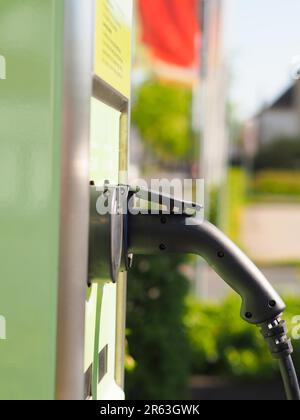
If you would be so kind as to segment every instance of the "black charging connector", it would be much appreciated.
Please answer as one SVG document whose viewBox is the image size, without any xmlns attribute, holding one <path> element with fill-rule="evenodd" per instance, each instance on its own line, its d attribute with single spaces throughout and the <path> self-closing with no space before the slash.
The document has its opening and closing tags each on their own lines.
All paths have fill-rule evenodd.
<svg viewBox="0 0 300 420">
<path fill-rule="evenodd" d="M 272 355 L 278 360 L 286 391 L 289 400 L 300 400 L 299 385 L 291 356 L 293 349 L 287 333 L 286 323 L 280 319 L 286 307 L 284 302 L 262 273 L 244 253 L 218 229 L 207 221 L 198 220 L 196 216 L 197 210 L 202 209 L 199 205 L 178 200 L 145 190 L 135 189 L 125 186 L 111 187 L 107 186 L 101 190 L 91 187 L 91 214 L 90 247 L 94 248 L 98 246 L 97 252 L 90 252 L 90 259 L 89 270 L 91 282 L 101 274 L 111 275 L 112 281 L 117 281 L 119 270 L 131 268 L 126 262 L 129 255 L 140 255 L 169 253 L 184 254 L 195 254 L 203 257 L 219 276 L 242 298 L 241 317 L 247 322 L 259 327 Z M 150 203 L 153 199 L 158 209 L 155 213 L 135 211 L 132 207 L 135 197 Z M 106 203 L 107 197 L 110 197 L 108 208 L 110 212 L 100 215 L 95 206 L 98 201 Z M 183 210 L 178 213 L 178 207 Z"/>
<path fill-rule="evenodd" d="M 290 339 L 288 335 L 288 329 L 285 321 L 279 318 L 275 318 L 272 322 L 265 323 L 260 326 L 262 334 L 269 348 L 270 352 L 275 359 L 278 360 L 280 369 L 284 384 L 288 400 L 300 400 L 300 393 L 298 380 L 291 356 L 293 352 L 293 347 Z"/>
</svg>

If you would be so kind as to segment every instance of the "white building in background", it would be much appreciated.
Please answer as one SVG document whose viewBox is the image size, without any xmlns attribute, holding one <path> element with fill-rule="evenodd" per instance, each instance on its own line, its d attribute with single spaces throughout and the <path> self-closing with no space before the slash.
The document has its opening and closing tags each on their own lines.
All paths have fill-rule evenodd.
<svg viewBox="0 0 300 420">
<path fill-rule="evenodd" d="M 246 123 L 245 128 L 244 142 L 247 155 L 251 157 L 263 146 L 270 144 L 280 138 L 294 138 L 299 137 L 300 141 L 300 82 L 295 82 L 269 106 L 264 108 L 263 110 Z"/>
</svg>

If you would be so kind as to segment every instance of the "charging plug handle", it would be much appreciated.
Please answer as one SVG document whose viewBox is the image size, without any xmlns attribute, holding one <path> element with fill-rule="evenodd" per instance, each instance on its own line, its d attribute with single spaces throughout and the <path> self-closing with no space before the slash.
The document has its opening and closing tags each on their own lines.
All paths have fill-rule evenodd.
<svg viewBox="0 0 300 420">
<path fill-rule="evenodd" d="M 214 270 L 229 286 L 241 296 L 242 300 L 241 316 L 245 321 L 256 325 L 271 322 L 279 317 L 285 311 L 285 304 L 271 285 L 261 272 L 241 250 L 218 229 L 207 221 L 199 221 L 195 218 L 184 215 L 148 215 L 139 214 L 137 215 L 128 215 L 128 252 L 136 255 L 163 254 L 167 253 L 186 254 L 196 254 L 204 258 Z"/>
<path fill-rule="evenodd" d="M 285 322 L 280 317 L 285 309 L 285 304 L 275 290 L 264 276 L 245 254 L 218 229 L 210 223 L 199 221 L 195 218 L 182 215 L 128 215 L 129 251 L 133 254 L 148 254 L 179 253 L 196 254 L 204 258 L 208 263 L 232 289 L 238 293 L 242 299 L 241 315 L 244 320 L 259 327 L 273 357 L 278 360 L 288 400 L 300 400 L 300 393 L 298 380 L 291 356 L 293 352 L 291 341 L 288 336 Z"/>
<path fill-rule="evenodd" d="M 138 255 L 174 253 L 179 254 L 196 254 L 204 258 L 228 285 L 242 297 L 241 317 L 246 321 L 259 326 L 273 356 L 278 359 L 288 398 L 292 400 L 300 400 L 299 386 L 291 355 L 293 351 L 291 343 L 288 337 L 285 323 L 279 318 L 285 309 L 285 304 L 264 276 L 242 251 L 235 245 L 218 229 L 210 223 L 197 220 L 194 212 L 201 207 L 191 203 L 185 203 L 171 198 L 166 209 L 167 214 L 137 214 L 128 211 L 131 198 L 136 197 L 150 202 L 154 200 L 157 204 L 162 205 L 167 197 L 147 191 L 136 190 L 122 185 L 116 187 L 105 184 L 103 188 L 91 187 L 90 231 L 89 236 L 89 268 L 88 285 L 109 278 L 116 283 L 120 271 L 130 269 L 129 254 Z M 175 207 L 185 208 L 185 214 L 175 214 Z"/>
</svg>

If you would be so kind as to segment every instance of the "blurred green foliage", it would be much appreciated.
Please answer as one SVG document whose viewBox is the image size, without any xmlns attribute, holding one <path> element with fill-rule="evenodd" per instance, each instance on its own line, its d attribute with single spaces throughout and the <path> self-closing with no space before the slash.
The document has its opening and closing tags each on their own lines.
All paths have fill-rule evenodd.
<svg viewBox="0 0 300 420">
<path fill-rule="evenodd" d="M 187 398 L 188 378 L 193 375 L 213 375 L 235 379 L 265 381 L 279 378 L 277 363 L 273 360 L 257 327 L 248 324 L 240 318 L 241 300 L 236 296 L 231 296 L 224 301 L 217 303 L 205 302 L 188 295 L 189 285 L 180 268 L 187 263 L 185 258 L 175 256 L 165 257 L 139 257 L 135 259 L 135 266 L 129 276 L 127 321 L 128 329 L 128 354 L 126 360 L 126 394 L 128 399 L 163 400 L 174 400 Z M 300 297 L 286 298 L 287 308 L 285 315 L 291 334 L 293 317 L 300 314 Z M 300 373 L 300 340 L 292 342 L 295 350 L 294 357 L 296 367 Z M 300 332 L 300 324 L 296 332 Z"/>
<path fill-rule="evenodd" d="M 168 163 L 172 163 L 182 159 L 190 159 L 194 143 L 191 127 L 192 92 L 190 88 L 183 86 L 172 84 L 164 83 L 154 80 L 147 82 L 140 86 L 136 93 L 136 98 L 132 112 L 132 120 L 138 129 L 142 138 L 146 144 L 158 159 Z"/>
<path fill-rule="evenodd" d="M 184 323 L 187 330 L 192 355 L 191 370 L 192 374 L 202 374 L 217 375 L 235 378 L 264 380 L 278 377 L 278 367 L 271 357 L 258 328 L 243 321 L 239 316 L 241 304 L 240 298 L 234 296 L 227 299 L 222 303 L 212 303 L 202 302 L 192 297 L 187 299 L 187 308 L 184 318 Z M 300 307 L 300 298 L 295 298 L 286 298 L 287 308 L 285 315 L 291 333 L 293 317 L 299 313 Z M 295 352 L 294 357 L 298 371 L 300 371 L 300 341 L 294 341 Z"/>
<path fill-rule="evenodd" d="M 165 256 L 161 257 L 136 257 L 134 267 L 129 273 L 128 286 L 128 297 L 127 324 L 129 331 L 128 337 L 129 353 L 135 362 L 133 369 L 127 370 L 126 381 L 126 394 L 128 399 L 144 399 L 149 400 L 158 399 L 163 400 L 184 398 L 187 389 L 186 385 L 188 380 L 190 363 L 189 346 L 183 319 L 185 308 L 185 299 L 188 292 L 188 281 L 180 272 L 180 265 L 185 262 L 185 258 L 174 256 L 170 257 Z"/>
<path fill-rule="evenodd" d="M 208 220 L 215 225 L 218 226 L 219 217 L 220 203 L 220 199 L 221 191 L 220 187 L 216 186 L 212 186 L 210 190 L 209 197 L 209 211 Z"/>
<path fill-rule="evenodd" d="M 231 166 L 228 168 L 226 181 L 220 186 L 212 186 L 209 195 L 209 212 L 207 215 L 208 220 L 212 223 L 217 226 L 229 236 L 229 238 L 239 244 L 240 240 L 241 224 L 244 210 L 248 200 L 248 185 L 249 181 L 247 171 L 242 166 Z"/>
<path fill-rule="evenodd" d="M 228 173 L 227 184 L 225 188 L 226 191 L 225 198 L 222 208 L 223 210 L 223 220 L 225 220 L 222 227 L 225 232 L 231 239 L 237 243 L 241 242 L 240 241 L 240 237 L 242 218 L 245 207 L 247 200 L 247 195 L 248 177 L 246 172 L 244 168 L 240 167 L 230 167 Z"/>
<path fill-rule="evenodd" d="M 256 174 L 251 183 L 251 193 L 253 194 L 266 195 L 285 196 L 300 197 L 300 171 L 291 170 L 279 171 L 269 171 L 261 171 Z"/>
<path fill-rule="evenodd" d="M 269 169 L 300 169 L 300 138 L 280 138 L 275 141 L 269 144 L 262 147 L 257 154 L 254 160 L 254 167 L 255 171 Z"/>
<path fill-rule="evenodd" d="M 228 168 L 226 182 L 224 182 L 223 186 L 212 186 L 209 195 L 209 212 L 206 217 L 209 221 L 217 226 L 228 235 L 230 239 L 239 244 L 242 220 L 244 210 L 249 199 L 248 194 L 248 189 L 249 179 L 246 169 L 240 166 L 232 166 Z"/>
</svg>

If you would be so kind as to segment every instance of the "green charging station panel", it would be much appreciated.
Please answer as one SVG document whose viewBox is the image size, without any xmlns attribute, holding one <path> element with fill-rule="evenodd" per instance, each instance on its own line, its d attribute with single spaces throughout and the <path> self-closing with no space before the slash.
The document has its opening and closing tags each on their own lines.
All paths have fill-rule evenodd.
<svg viewBox="0 0 300 420">
<path fill-rule="evenodd" d="M 116 286 L 108 279 L 97 279 L 97 284 L 87 288 L 89 212 L 89 184 L 91 180 L 101 185 L 107 180 L 113 183 L 126 182 L 129 101 L 130 85 L 130 49 L 132 0 L 0 0 L 0 269 L 0 399 L 124 399 L 123 384 L 126 290 L 126 276 L 122 274 Z"/>
</svg>

